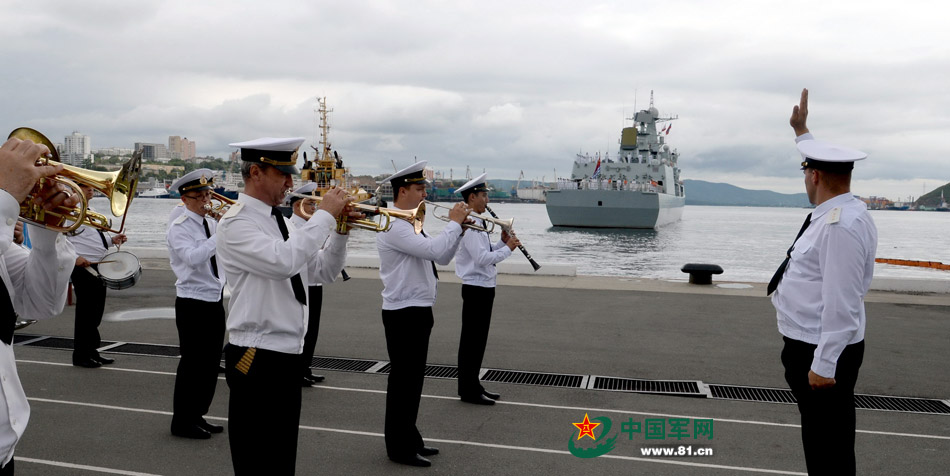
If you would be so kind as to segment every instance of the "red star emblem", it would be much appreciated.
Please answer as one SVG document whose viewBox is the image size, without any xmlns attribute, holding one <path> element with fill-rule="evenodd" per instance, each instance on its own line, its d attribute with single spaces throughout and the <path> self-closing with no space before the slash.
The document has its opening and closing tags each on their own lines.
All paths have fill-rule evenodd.
<svg viewBox="0 0 950 476">
<path fill-rule="evenodd" d="M 601 424 L 599 423 L 591 423 L 586 412 L 583 422 L 577 423 L 571 423 L 575 426 L 581 431 L 578 437 L 578 440 L 585 436 L 589 436 L 591 439 L 596 440 L 596 438 L 592 430 Z"/>
</svg>

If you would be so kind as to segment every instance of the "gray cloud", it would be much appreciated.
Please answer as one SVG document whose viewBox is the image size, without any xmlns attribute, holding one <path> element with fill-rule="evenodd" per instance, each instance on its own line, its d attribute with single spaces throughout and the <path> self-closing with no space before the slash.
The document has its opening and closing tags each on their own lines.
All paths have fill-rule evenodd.
<svg viewBox="0 0 950 476">
<path fill-rule="evenodd" d="M 358 173 L 383 173 L 418 158 L 457 176 L 468 166 L 501 178 L 554 176 L 567 175 L 575 152 L 615 151 L 624 117 L 647 105 L 650 90 L 656 90 L 656 105 L 663 114 L 678 114 L 668 141 L 680 151 L 684 176 L 698 179 L 739 173 L 761 178 L 762 189 L 789 183 L 798 173 L 788 116 L 802 86 L 812 91 L 810 126 L 819 137 L 866 150 L 872 155 L 860 172 L 894 189 L 876 191 L 880 195 L 904 195 L 920 189 L 920 179 L 950 181 L 946 132 L 950 124 L 950 94 L 945 84 L 950 68 L 950 38 L 933 3 L 868 1 L 832 5 L 809 0 L 792 4 L 747 1 L 709 2 L 677 0 L 632 6 L 627 2 L 376 2 L 90 1 L 9 1 L 0 38 L 1 84 L 0 127 L 35 126 L 56 140 L 76 129 L 91 136 L 94 146 L 129 146 L 136 141 L 164 142 L 170 134 L 196 139 L 199 153 L 224 156 L 229 142 L 267 135 L 304 136 L 315 143 L 315 97 L 326 95 L 333 110 L 331 140 Z"/>
</svg>

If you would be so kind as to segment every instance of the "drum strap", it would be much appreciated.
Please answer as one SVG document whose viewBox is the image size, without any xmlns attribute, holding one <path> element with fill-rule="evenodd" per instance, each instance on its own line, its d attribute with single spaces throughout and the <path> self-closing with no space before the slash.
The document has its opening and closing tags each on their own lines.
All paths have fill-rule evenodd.
<svg viewBox="0 0 950 476">
<path fill-rule="evenodd" d="M 295 297 L 301 304 L 306 305 L 307 303 L 307 295 L 302 283 L 302 280 L 299 273 L 290 278 Z M 273 206 L 272 210 L 272 214 L 275 218 L 279 229 L 285 242 L 289 237 L 289 233 L 285 223 L 284 218 L 279 209 Z"/>
<path fill-rule="evenodd" d="M 213 254 L 210 259 L 213 276 L 217 279 L 219 277 L 217 269 L 216 257 Z M 206 217 L 203 221 L 203 224 L 206 235 L 206 237 L 210 239 L 211 237 L 210 229 Z"/>
<path fill-rule="evenodd" d="M 4 280 L 0 276 L 0 340 L 9 346 L 12 342 L 12 337 L 14 332 L 15 324 L 18 318 L 14 308 Z"/>
</svg>

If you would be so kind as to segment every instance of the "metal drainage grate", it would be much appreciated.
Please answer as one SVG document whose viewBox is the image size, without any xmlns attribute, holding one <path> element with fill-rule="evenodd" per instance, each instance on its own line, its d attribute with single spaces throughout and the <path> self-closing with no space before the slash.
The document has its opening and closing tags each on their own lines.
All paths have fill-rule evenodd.
<svg viewBox="0 0 950 476">
<path fill-rule="evenodd" d="M 426 364 L 425 375 L 427 377 L 452 379 L 458 377 L 458 372 L 457 367 L 453 366 L 435 365 Z M 387 363 L 375 373 L 389 374 L 391 370 L 391 363 Z"/>
<path fill-rule="evenodd" d="M 580 388 L 585 377 L 578 375 L 555 374 L 513 371 L 490 369 L 481 378 L 482 381 L 544 386 L 576 388 Z"/>
<path fill-rule="evenodd" d="M 944 402 L 939 400 L 915 398 L 856 394 L 855 399 L 856 408 L 862 409 L 892 411 L 916 413 L 941 414 L 950 414 L 950 407 Z"/>
<path fill-rule="evenodd" d="M 711 394 L 711 398 L 761 402 L 795 404 L 796 400 L 791 391 L 787 389 L 765 388 L 756 387 L 734 386 L 709 384 L 708 387 Z"/>
<path fill-rule="evenodd" d="M 591 389 L 628 392 L 687 396 L 706 397 L 706 394 L 700 391 L 700 382 L 694 381 L 654 380 L 631 379 L 595 376 L 592 384 Z"/>
<path fill-rule="evenodd" d="M 149 355 L 175 357 L 180 356 L 179 346 L 151 344 L 125 343 L 108 349 L 108 353 L 113 353 L 139 355 Z"/>
<path fill-rule="evenodd" d="M 860 394 L 856 394 L 854 398 L 857 409 L 930 414 L 950 414 L 950 406 L 942 400 Z M 785 389 L 750 387 L 721 385 L 708 385 L 712 398 L 760 402 L 793 404 L 797 402 L 791 390 Z"/>
<path fill-rule="evenodd" d="M 328 370 L 333 370 L 357 372 L 365 372 L 379 362 L 376 361 L 341 358 L 323 357 L 313 357 L 311 367 L 315 369 Z"/>
</svg>

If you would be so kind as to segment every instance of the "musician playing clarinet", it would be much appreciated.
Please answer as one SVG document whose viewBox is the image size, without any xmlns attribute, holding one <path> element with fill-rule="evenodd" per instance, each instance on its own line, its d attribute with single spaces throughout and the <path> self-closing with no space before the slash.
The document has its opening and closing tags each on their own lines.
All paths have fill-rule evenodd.
<svg viewBox="0 0 950 476">
<path fill-rule="evenodd" d="M 177 370 L 173 398 L 172 434 L 183 438 L 208 439 L 212 434 L 223 432 L 223 426 L 207 422 L 204 418 L 214 397 L 225 330 L 225 312 L 223 302 L 224 279 L 216 260 L 216 235 L 217 221 L 208 217 L 211 206 L 214 172 L 203 167 L 186 174 L 170 186 L 180 193 L 184 209 L 170 217 L 166 238 L 171 267 L 177 277 L 175 310 L 181 357 Z"/>
<path fill-rule="evenodd" d="M 494 299 L 497 273 L 495 265 L 509 257 L 520 242 L 514 234 L 502 231 L 500 241 L 493 243 L 489 232 L 470 229 L 463 237 L 456 256 L 456 273 L 462 280 L 462 325 L 458 355 L 458 394 L 463 402 L 482 405 L 493 405 L 500 395 L 486 390 L 481 384 L 478 377 L 487 343 Z M 485 173 L 458 188 L 455 192 L 461 194 L 465 203 L 477 214 L 485 214 L 489 199 Z M 486 222 L 475 217 L 475 224 L 486 228 Z"/>
</svg>

